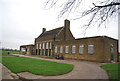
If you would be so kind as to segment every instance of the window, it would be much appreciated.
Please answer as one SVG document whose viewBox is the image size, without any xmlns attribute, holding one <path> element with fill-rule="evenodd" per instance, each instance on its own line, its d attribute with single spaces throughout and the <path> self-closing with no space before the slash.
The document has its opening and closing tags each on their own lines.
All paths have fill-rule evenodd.
<svg viewBox="0 0 120 81">
<path fill-rule="evenodd" d="M 41 43 L 39 46 L 39 49 L 41 49 Z"/>
<path fill-rule="evenodd" d="M 46 49 L 48 49 L 48 45 L 49 43 L 47 41 L 46 45 Z"/>
<path fill-rule="evenodd" d="M 57 53 L 57 46 L 55 46 L 55 53 Z"/>
<path fill-rule="evenodd" d="M 38 49 L 38 42 L 36 45 L 36 49 Z"/>
<path fill-rule="evenodd" d="M 45 49 L 45 43 L 42 44 L 42 49 Z"/>
<path fill-rule="evenodd" d="M 94 45 L 88 45 L 88 52 L 89 54 L 93 54 L 94 52 Z"/>
<path fill-rule="evenodd" d="M 80 54 L 84 54 L 84 45 L 80 45 L 79 48 L 79 52 Z"/>
<path fill-rule="evenodd" d="M 69 46 L 66 46 L 65 49 L 65 53 L 68 53 L 69 51 Z"/>
<path fill-rule="evenodd" d="M 33 47 L 32 52 L 34 52 L 34 48 Z"/>
<path fill-rule="evenodd" d="M 74 45 L 72 45 L 72 53 L 76 53 L 76 46 Z"/>
<path fill-rule="evenodd" d="M 63 47 L 61 45 L 60 49 L 60 53 L 63 53 Z"/>
<path fill-rule="evenodd" d="M 26 48 L 21 48 L 21 51 L 24 52 L 26 51 Z"/>
<path fill-rule="evenodd" d="M 27 48 L 27 52 L 29 52 L 29 48 Z"/>
</svg>

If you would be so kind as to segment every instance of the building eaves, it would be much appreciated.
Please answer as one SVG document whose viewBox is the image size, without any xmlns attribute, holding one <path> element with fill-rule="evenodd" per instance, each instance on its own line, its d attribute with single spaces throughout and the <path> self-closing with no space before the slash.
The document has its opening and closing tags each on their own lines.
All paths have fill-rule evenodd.
<svg viewBox="0 0 120 81">
<path fill-rule="evenodd" d="M 94 38 L 98 38 L 103 37 L 115 40 L 118 40 L 107 36 L 93 36 L 95 37 L 90 37 L 80 38 L 74 39 L 76 40 L 85 39 Z"/>
</svg>

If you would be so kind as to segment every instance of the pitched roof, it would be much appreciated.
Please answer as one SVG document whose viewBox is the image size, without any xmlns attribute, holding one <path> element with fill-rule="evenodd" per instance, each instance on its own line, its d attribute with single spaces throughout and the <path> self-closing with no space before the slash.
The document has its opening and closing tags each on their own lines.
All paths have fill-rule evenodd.
<svg viewBox="0 0 120 81">
<path fill-rule="evenodd" d="M 105 36 L 92 36 L 94 37 L 90 37 L 80 38 L 74 39 L 77 40 L 84 39 L 95 38 L 103 37 L 115 40 L 119 40 L 111 37 Z"/>
<path fill-rule="evenodd" d="M 53 35 L 51 36 L 56 35 L 61 31 L 61 29 L 64 27 L 61 27 L 48 31 L 45 32 L 40 34 L 38 37 L 38 38 L 43 37 L 49 36 Z"/>
</svg>

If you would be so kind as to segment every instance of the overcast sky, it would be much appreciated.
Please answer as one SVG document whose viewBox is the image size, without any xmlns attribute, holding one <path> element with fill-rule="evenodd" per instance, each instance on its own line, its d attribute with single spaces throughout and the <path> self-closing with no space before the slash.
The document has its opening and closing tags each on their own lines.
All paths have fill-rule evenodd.
<svg viewBox="0 0 120 81">
<path fill-rule="evenodd" d="M 64 25 L 64 21 L 66 18 L 61 18 L 58 22 L 57 20 L 58 12 L 59 12 L 58 10 L 53 8 L 54 9 L 47 10 L 43 9 L 44 5 L 42 4 L 46 1 L 44 0 L 0 0 L 0 12 L 3 12 L 1 13 L 0 14 L 0 27 L 1 32 L 0 37 L 0 41 L 2 41 L 2 47 L 8 48 L 19 49 L 19 46 L 22 45 L 30 44 L 34 44 L 34 39 L 40 35 L 42 31 L 42 28 L 46 28 L 48 30 L 54 29 L 55 28 L 60 27 Z M 91 27 L 87 30 L 85 35 L 81 34 L 83 33 L 83 28 L 81 28 L 82 23 L 86 23 L 85 22 L 84 20 L 72 20 L 72 16 L 67 18 L 71 21 L 71 26 L 70 28 L 72 32 L 74 37 L 77 38 L 87 37 L 96 36 L 100 36 L 105 35 L 113 38 L 118 39 L 118 22 L 117 18 L 115 18 L 109 23 L 107 23 L 107 28 L 104 27 L 104 26 L 99 29 L 96 27 Z"/>
</svg>

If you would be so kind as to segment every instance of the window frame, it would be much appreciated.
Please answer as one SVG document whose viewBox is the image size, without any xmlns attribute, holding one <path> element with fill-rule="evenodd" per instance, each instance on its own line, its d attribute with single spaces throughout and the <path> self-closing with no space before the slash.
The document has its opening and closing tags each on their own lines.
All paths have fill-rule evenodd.
<svg viewBox="0 0 120 81">
<path fill-rule="evenodd" d="M 58 46 L 55 46 L 55 53 L 59 52 L 58 51 Z"/>
<path fill-rule="evenodd" d="M 88 54 L 94 54 L 94 44 L 89 44 L 88 47 Z"/>
<path fill-rule="evenodd" d="M 60 46 L 60 53 L 63 53 L 63 46 Z"/>
<path fill-rule="evenodd" d="M 43 48 L 42 47 L 41 42 L 39 45 L 39 49 Z"/>
<path fill-rule="evenodd" d="M 48 41 L 46 44 L 46 49 L 48 49 L 49 45 Z"/>
<path fill-rule="evenodd" d="M 84 54 L 84 46 L 85 45 L 81 44 L 79 46 L 79 54 Z"/>
<path fill-rule="evenodd" d="M 72 45 L 72 54 L 75 54 L 76 52 L 76 45 Z"/>
<path fill-rule="evenodd" d="M 30 50 L 27 46 L 27 49 L 26 47 L 28 53 Z"/>
<path fill-rule="evenodd" d="M 45 49 L 45 43 L 42 43 L 42 49 Z"/>
<path fill-rule="evenodd" d="M 22 47 L 21 50 L 22 52 L 26 52 L 26 48 Z"/>
<path fill-rule="evenodd" d="M 36 49 L 38 49 L 38 45 L 39 46 L 37 42 L 36 44 Z"/>
<path fill-rule="evenodd" d="M 68 54 L 69 52 L 69 46 L 67 46 L 69 45 L 65 46 L 65 53 Z"/>
</svg>

